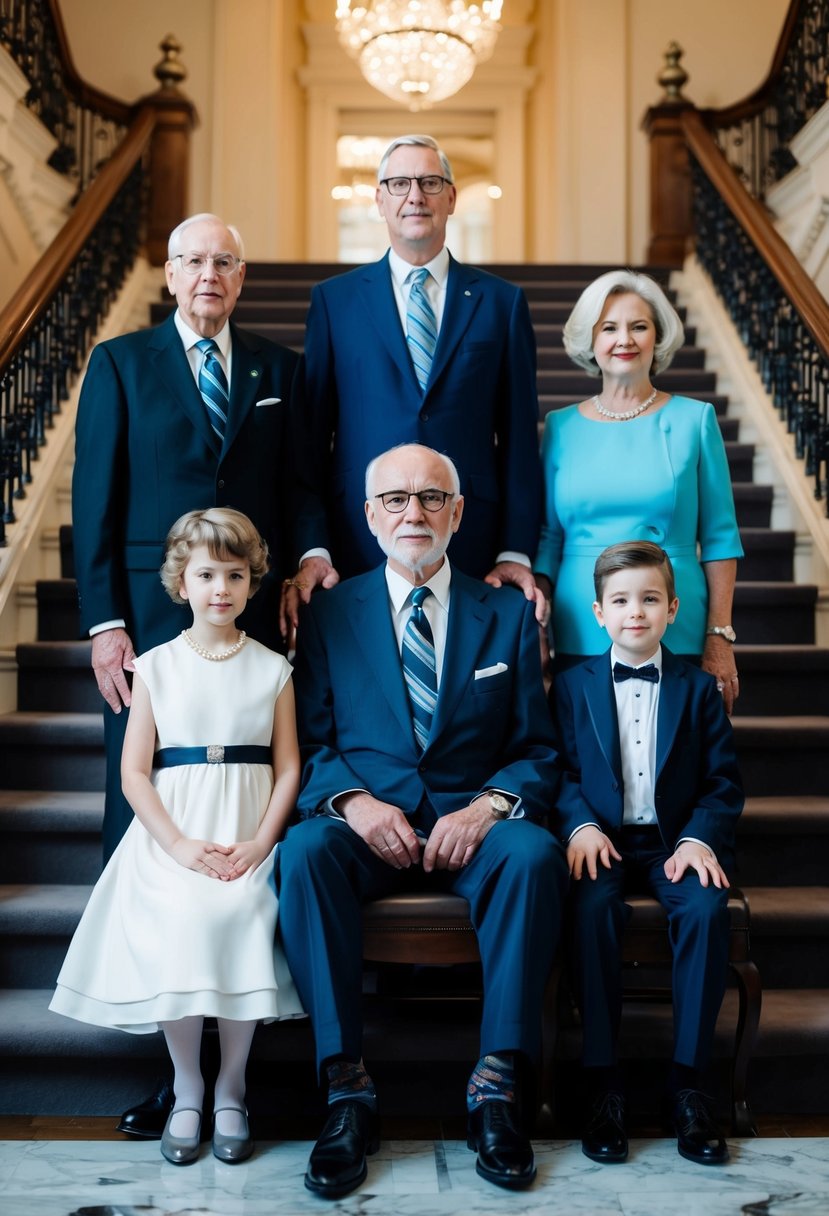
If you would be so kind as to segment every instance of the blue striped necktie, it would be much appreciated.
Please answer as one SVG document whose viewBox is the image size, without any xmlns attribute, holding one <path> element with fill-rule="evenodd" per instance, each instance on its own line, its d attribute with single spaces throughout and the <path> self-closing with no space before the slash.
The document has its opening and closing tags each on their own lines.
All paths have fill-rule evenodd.
<svg viewBox="0 0 829 1216">
<path fill-rule="evenodd" d="M 221 441 L 225 439 L 229 397 L 227 381 L 220 361 L 217 356 L 218 344 L 212 339 L 202 339 L 195 344 L 204 356 L 198 375 L 198 387 L 206 408 L 210 425 Z"/>
<path fill-rule="evenodd" d="M 425 267 L 411 272 L 408 278 L 410 289 L 407 308 L 406 325 L 407 342 L 417 378 L 421 389 L 425 390 L 431 370 L 437 339 L 437 324 L 435 314 L 424 288 L 425 281 L 429 276 L 429 272 Z"/>
<path fill-rule="evenodd" d="M 415 739 L 420 749 L 424 750 L 428 741 L 437 698 L 437 680 L 435 651 L 432 631 L 422 606 L 423 602 L 432 592 L 428 587 L 419 587 L 411 594 L 412 610 L 404 631 L 402 646 L 403 673 L 411 706 Z"/>
</svg>

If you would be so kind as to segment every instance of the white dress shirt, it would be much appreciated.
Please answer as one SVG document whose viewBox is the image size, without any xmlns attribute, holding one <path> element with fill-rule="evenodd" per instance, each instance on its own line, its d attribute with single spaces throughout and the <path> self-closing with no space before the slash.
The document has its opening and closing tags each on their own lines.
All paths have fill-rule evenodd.
<svg viewBox="0 0 829 1216">
<path fill-rule="evenodd" d="M 654 665 L 659 673 L 659 682 L 632 678 L 620 682 L 612 681 L 616 703 L 623 783 L 623 825 L 639 828 L 658 825 L 655 803 L 656 750 L 658 709 L 662 675 L 662 650 L 660 645 L 653 655 L 636 666 Z M 681 837 L 676 846 L 686 841 L 702 844 L 716 860 L 716 855 L 707 843 L 692 837 Z M 611 673 L 616 662 L 623 662 L 613 645 L 610 651 L 610 663 Z M 598 824 L 591 821 L 581 825 L 571 833 L 567 843 L 584 827 L 593 826 L 602 830 Z"/>
</svg>

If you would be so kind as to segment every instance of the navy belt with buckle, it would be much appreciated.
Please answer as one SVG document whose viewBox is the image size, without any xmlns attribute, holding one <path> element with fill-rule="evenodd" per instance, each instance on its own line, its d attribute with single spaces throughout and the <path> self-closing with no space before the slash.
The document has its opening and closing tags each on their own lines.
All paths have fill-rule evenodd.
<svg viewBox="0 0 829 1216">
<path fill-rule="evenodd" d="M 155 769 L 194 764 L 218 764 L 235 763 L 272 764 L 272 751 L 270 747 L 254 745 L 222 745 L 215 744 L 202 747 L 174 747 L 162 748 L 155 753 L 153 764 Z"/>
</svg>

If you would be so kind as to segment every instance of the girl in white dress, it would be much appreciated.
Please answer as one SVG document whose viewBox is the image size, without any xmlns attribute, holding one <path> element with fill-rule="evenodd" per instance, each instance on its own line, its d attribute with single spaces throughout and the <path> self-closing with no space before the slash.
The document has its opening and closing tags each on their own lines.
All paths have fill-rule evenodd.
<svg viewBox="0 0 829 1216">
<path fill-rule="evenodd" d="M 122 784 L 136 816 L 93 891 L 64 962 L 50 1009 L 83 1021 L 140 1034 L 163 1030 L 173 1063 L 175 1103 L 161 1140 L 161 1152 L 174 1164 L 187 1164 L 198 1157 L 204 1087 L 199 1060 L 204 1016 L 217 1017 L 222 1062 L 215 1086 L 213 1151 L 222 1161 L 244 1161 L 253 1150 L 245 1105 L 245 1069 L 256 1022 L 303 1015 L 302 1007 L 275 938 L 277 901 L 271 877 L 274 851 L 295 806 L 300 770 L 290 666 L 285 659 L 239 632 L 235 622 L 267 571 L 267 548 L 246 516 L 227 508 L 212 508 L 183 515 L 169 532 L 161 578 L 174 601 L 190 603 L 194 624 L 179 637 L 136 658 L 130 715 L 122 756 Z"/>
</svg>

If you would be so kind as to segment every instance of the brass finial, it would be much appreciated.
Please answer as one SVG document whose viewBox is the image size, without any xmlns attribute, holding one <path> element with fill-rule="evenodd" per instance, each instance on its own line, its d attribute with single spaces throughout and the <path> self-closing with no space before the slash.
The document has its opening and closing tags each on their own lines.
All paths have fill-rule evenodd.
<svg viewBox="0 0 829 1216">
<path fill-rule="evenodd" d="M 163 52 L 164 58 L 153 68 L 154 74 L 161 84 L 162 89 L 176 89 L 187 77 L 187 71 L 178 58 L 178 56 L 182 49 L 181 45 L 173 34 L 169 34 L 159 43 L 159 47 Z"/>
<path fill-rule="evenodd" d="M 687 100 L 682 94 L 682 89 L 689 77 L 679 61 L 685 52 L 676 41 L 671 41 L 664 53 L 665 66 L 657 77 L 657 82 L 664 88 L 664 95 L 659 104 L 666 105 L 686 104 Z"/>
</svg>

